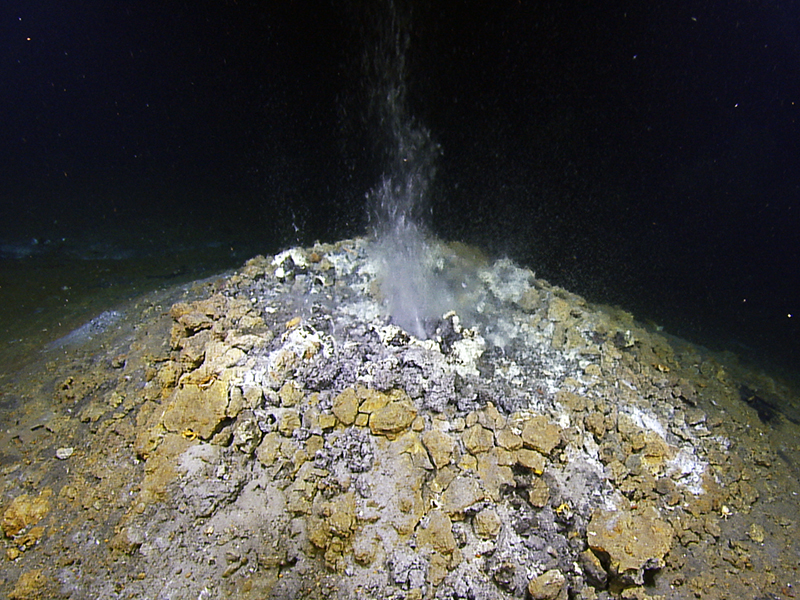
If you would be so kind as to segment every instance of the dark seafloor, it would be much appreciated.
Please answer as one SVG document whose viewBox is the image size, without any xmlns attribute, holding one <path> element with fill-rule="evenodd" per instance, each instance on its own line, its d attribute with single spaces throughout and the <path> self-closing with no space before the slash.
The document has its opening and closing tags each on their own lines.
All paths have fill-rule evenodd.
<svg viewBox="0 0 800 600">
<path fill-rule="evenodd" d="M 569 598 L 793 598 L 798 582 L 798 408 L 789 390 L 765 374 L 742 367 L 732 355 L 718 355 L 643 326 L 624 310 L 591 304 L 506 260 L 491 261 L 473 247 L 429 242 L 430 268 L 447 288 L 452 309 L 419 340 L 387 321 L 379 271 L 367 240 L 357 239 L 254 258 L 233 273 L 161 289 L 118 305 L 58 341 L 38 360 L 3 382 L 2 487 L 5 560 L 0 591 L 8 598 Z"/>
</svg>

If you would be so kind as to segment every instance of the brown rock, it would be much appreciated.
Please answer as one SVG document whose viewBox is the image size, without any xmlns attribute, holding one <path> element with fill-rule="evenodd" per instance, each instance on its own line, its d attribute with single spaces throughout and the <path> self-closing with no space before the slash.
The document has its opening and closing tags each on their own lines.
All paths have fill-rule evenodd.
<svg viewBox="0 0 800 600">
<path fill-rule="evenodd" d="M 331 532 L 341 537 L 346 537 L 350 535 L 355 525 L 356 507 L 354 492 L 348 492 L 339 496 L 327 505 L 326 511 Z"/>
<path fill-rule="evenodd" d="M 177 361 L 166 361 L 158 371 L 157 380 L 162 390 L 162 397 L 167 397 L 169 392 L 174 388 L 182 372 L 182 368 Z"/>
<path fill-rule="evenodd" d="M 497 445 L 511 451 L 521 448 L 523 444 L 522 438 L 511 430 L 507 428 L 499 430 L 495 434 L 495 438 Z"/>
<path fill-rule="evenodd" d="M 426 506 L 422 494 L 423 485 L 427 477 L 427 471 L 414 466 L 411 453 L 401 451 L 400 444 L 388 443 L 383 440 L 377 440 L 378 444 L 386 448 L 392 455 L 384 457 L 386 471 L 376 470 L 374 479 L 369 485 L 374 494 L 365 504 L 359 519 L 371 521 L 382 519 L 402 535 L 409 535 L 413 533 L 419 521 L 425 513 Z"/>
<path fill-rule="evenodd" d="M 228 404 L 228 385 L 226 381 L 215 379 L 208 387 L 200 387 L 199 385 L 187 384 L 176 389 L 169 404 L 165 410 L 162 419 L 163 426 L 170 432 L 179 433 L 186 431 L 192 431 L 203 439 L 210 439 L 225 418 Z"/>
<path fill-rule="evenodd" d="M 419 436 L 416 432 L 410 431 L 404 434 L 400 439 L 396 441 L 396 448 L 401 452 L 407 454 L 411 457 L 413 466 L 418 469 L 433 470 L 434 466 L 431 462 L 428 453 Z"/>
<path fill-rule="evenodd" d="M 499 430 L 505 427 L 506 423 L 506 419 L 502 416 L 492 402 L 486 404 L 485 408 L 477 413 L 477 417 L 478 423 L 484 427 L 493 431 Z"/>
<path fill-rule="evenodd" d="M 517 460 L 515 454 L 503 448 L 495 447 L 490 451 L 497 456 L 497 461 L 499 465 L 504 466 L 512 467 L 517 464 Z"/>
<path fill-rule="evenodd" d="M 516 451 L 515 456 L 517 464 L 525 468 L 532 470 L 535 474 L 540 475 L 543 473 L 545 466 L 545 459 L 543 455 L 536 451 L 522 448 Z"/>
<path fill-rule="evenodd" d="M 262 386 L 254 385 L 253 386 L 249 386 L 243 389 L 242 393 L 247 407 L 251 408 L 259 408 L 264 397 Z"/>
<path fill-rule="evenodd" d="M 435 476 L 429 483 L 430 490 L 436 494 L 439 494 L 444 491 L 447 487 L 458 474 L 458 469 L 452 465 L 447 465 L 437 471 Z"/>
<path fill-rule="evenodd" d="M 145 464 L 145 476 L 141 484 L 141 491 L 138 497 L 141 502 L 148 503 L 165 498 L 168 484 L 177 476 L 176 467 L 178 456 L 188 449 L 194 443 L 182 435 L 173 433 L 166 433 L 157 449 L 149 455 Z"/>
<path fill-rule="evenodd" d="M 205 358 L 204 365 L 215 371 L 220 371 L 231 367 L 237 364 L 240 360 L 246 356 L 245 352 L 238 348 L 234 348 L 223 342 L 211 340 L 207 345 L 205 351 Z"/>
<path fill-rule="evenodd" d="M 359 399 L 354 389 L 347 388 L 333 400 L 332 412 L 343 425 L 348 426 L 353 424 L 358 413 Z"/>
<path fill-rule="evenodd" d="M 594 587 L 600 589 L 604 589 L 607 584 L 607 574 L 598 557 L 592 551 L 587 549 L 579 554 L 579 563 L 582 569 L 588 583 Z"/>
<path fill-rule="evenodd" d="M 8 600 L 39 600 L 44 598 L 51 597 L 48 591 L 52 592 L 55 590 L 49 590 L 49 582 L 42 569 L 35 569 L 21 573 L 14 588 L 8 595 Z"/>
<path fill-rule="evenodd" d="M 306 523 L 306 529 L 308 540 L 316 547 L 324 550 L 327 546 L 331 537 L 329 525 L 324 519 L 312 515 L 307 518 Z"/>
<path fill-rule="evenodd" d="M 318 451 L 322 450 L 324 446 L 325 441 L 323 437 L 319 435 L 311 435 L 306 442 L 306 449 L 310 457 L 314 457 Z"/>
<path fill-rule="evenodd" d="M 494 444 L 494 437 L 492 431 L 483 427 L 478 423 L 467 429 L 462 435 L 462 439 L 468 452 L 474 455 L 481 453 L 486 452 L 492 448 Z"/>
<path fill-rule="evenodd" d="M 591 402 L 584 397 L 569 391 L 562 389 L 557 393 L 556 398 L 557 402 L 558 402 L 566 407 L 572 412 L 581 412 L 587 409 Z"/>
<path fill-rule="evenodd" d="M 14 541 L 18 548 L 28 547 L 27 548 L 32 547 L 42 539 L 46 528 L 42 526 L 33 526 L 25 533 L 16 537 Z"/>
<path fill-rule="evenodd" d="M 335 415 L 327 414 L 321 414 L 319 417 L 319 426 L 322 430 L 326 430 L 331 429 L 336 426 L 336 419 Z"/>
<path fill-rule="evenodd" d="M 422 435 L 422 442 L 425 446 L 436 468 L 439 469 L 450 463 L 453 449 L 455 445 L 455 441 L 452 437 L 445 433 L 435 429 L 424 432 Z"/>
<path fill-rule="evenodd" d="M 550 496 L 547 484 L 541 479 L 538 478 L 533 481 L 529 490 L 529 501 L 531 505 L 537 508 L 543 508 L 549 501 Z"/>
<path fill-rule="evenodd" d="M 458 468 L 464 471 L 475 471 L 477 468 L 477 461 L 476 457 L 470 454 L 464 453 L 459 459 L 457 464 Z"/>
<path fill-rule="evenodd" d="M 490 452 L 482 453 L 477 456 L 477 472 L 481 479 L 484 488 L 493 500 L 498 501 L 501 499 L 501 490 L 508 487 L 515 487 L 515 483 L 511 467 L 500 465 L 497 449 L 494 449 Z"/>
<path fill-rule="evenodd" d="M 49 512 L 50 508 L 49 498 L 52 494 L 52 490 L 45 488 L 38 496 L 34 497 L 27 494 L 23 494 L 14 499 L 3 514 L 2 523 L 2 527 L 3 531 L 7 537 L 11 537 L 15 536 L 28 526 L 36 524 Z"/>
<path fill-rule="evenodd" d="M 208 298 L 195 302 L 192 306 L 199 312 L 209 316 L 216 320 L 221 318 L 226 315 L 228 306 L 228 298 L 227 298 L 221 294 L 216 294 Z"/>
<path fill-rule="evenodd" d="M 554 322 L 563 322 L 569 319 L 571 310 L 569 303 L 564 299 L 557 297 L 553 297 L 550 302 L 548 309 L 548 319 Z"/>
<path fill-rule="evenodd" d="M 456 542 L 452 532 L 452 524 L 451 520 L 445 513 L 440 510 L 432 510 L 427 517 L 427 523 L 423 522 L 420 526 L 417 532 L 417 543 L 419 547 L 431 547 L 438 552 L 442 554 L 450 554 L 456 549 Z"/>
<path fill-rule="evenodd" d="M 527 312 L 532 313 L 537 311 L 541 304 L 541 298 L 539 292 L 534 288 L 528 288 L 520 297 L 517 301 L 518 306 L 524 311 Z"/>
<path fill-rule="evenodd" d="M 189 312 L 177 318 L 178 322 L 185 332 L 192 333 L 205 329 L 210 329 L 213 325 L 213 320 L 209 317 L 199 312 Z"/>
<path fill-rule="evenodd" d="M 301 427 L 301 420 L 299 414 L 293 410 L 287 410 L 282 416 L 278 426 L 278 431 L 286 437 L 291 437 L 295 430 Z"/>
<path fill-rule="evenodd" d="M 361 403 L 359 407 L 359 412 L 363 413 L 370 414 L 381 408 L 385 407 L 392 398 L 388 395 L 375 390 L 359 387 L 357 391 L 357 395 L 361 399 Z"/>
<path fill-rule="evenodd" d="M 226 418 L 234 419 L 244 410 L 246 399 L 240 387 L 234 386 L 229 389 L 229 399 L 226 411 Z"/>
<path fill-rule="evenodd" d="M 256 457 L 263 465 L 268 466 L 273 464 L 280 454 L 281 438 L 279 433 L 274 431 L 264 435 L 259 446 L 256 451 Z"/>
<path fill-rule="evenodd" d="M 559 570 L 553 569 L 546 572 L 530 581 L 528 585 L 528 592 L 533 600 L 566 600 L 567 597 L 566 580 L 564 576 Z"/>
<path fill-rule="evenodd" d="M 584 424 L 587 430 L 593 434 L 599 439 L 603 437 L 606 429 L 605 424 L 605 419 L 603 414 L 599 412 L 592 412 L 585 417 Z"/>
<path fill-rule="evenodd" d="M 180 356 L 181 363 L 188 366 L 188 370 L 196 368 L 202 363 L 205 357 L 205 351 L 206 347 L 212 338 L 210 331 L 206 330 L 198 333 L 188 338 L 183 339 L 180 343 L 181 347 Z"/>
<path fill-rule="evenodd" d="M 546 417 L 542 416 L 535 416 L 525 423 L 522 433 L 523 442 L 526 447 L 531 448 L 547 455 L 561 442 L 561 428 L 557 425 L 550 423 Z"/>
<path fill-rule="evenodd" d="M 436 553 L 434 553 L 431 557 L 426 579 L 431 585 L 436 586 L 440 585 L 450 571 L 448 558 Z"/>
<path fill-rule="evenodd" d="M 304 397 L 302 390 L 294 381 L 286 381 L 281 388 L 278 393 L 281 400 L 281 404 L 286 407 L 294 406 L 302 401 Z"/>
<path fill-rule="evenodd" d="M 113 550 L 125 554 L 131 555 L 140 548 L 143 542 L 144 538 L 140 531 L 127 527 L 122 527 L 109 542 L 109 547 Z"/>
<path fill-rule="evenodd" d="M 476 535 L 481 538 L 487 539 L 496 537 L 499 533 L 502 526 L 502 522 L 496 511 L 490 507 L 481 511 L 475 515 L 474 524 L 474 530 Z"/>
<path fill-rule="evenodd" d="M 416 416 L 416 408 L 408 398 L 401 400 L 393 401 L 372 413 L 369 422 L 370 428 L 373 434 L 378 435 L 396 434 L 408 428 L 414 420 Z"/>
<path fill-rule="evenodd" d="M 628 511 L 611 511 L 599 510 L 595 511 L 587 528 L 588 546 L 608 564 L 610 574 L 620 578 L 623 584 L 643 585 L 644 569 L 660 568 L 664 565 L 663 557 L 671 548 L 673 537 L 673 529 L 668 523 L 660 519 L 655 509 L 649 508 L 638 514 Z"/>
<path fill-rule="evenodd" d="M 485 498 L 485 495 L 480 488 L 480 486 L 475 479 L 464 477 L 456 477 L 442 494 L 442 510 L 446 513 L 451 516 L 457 515 L 463 513 L 466 509 Z"/>
</svg>

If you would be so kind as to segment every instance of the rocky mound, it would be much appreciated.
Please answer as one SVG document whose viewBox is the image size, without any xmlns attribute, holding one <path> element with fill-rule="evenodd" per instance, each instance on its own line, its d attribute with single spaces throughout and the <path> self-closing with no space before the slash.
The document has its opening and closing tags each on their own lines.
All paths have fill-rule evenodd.
<svg viewBox="0 0 800 600">
<path fill-rule="evenodd" d="M 792 437 L 797 426 L 777 409 L 765 424 L 752 398 L 790 410 L 789 392 L 768 378 L 725 365 L 702 350 L 642 327 L 626 312 L 592 305 L 504 259 L 491 263 L 469 248 L 442 244 L 431 251 L 438 275 L 451 286 L 453 311 L 429 326 L 429 338 L 422 341 L 388 322 L 367 242 L 355 240 L 256 258 L 228 277 L 127 307 L 118 327 L 90 347 L 58 349 L 62 354 L 34 384 L 15 380 L 16 421 L 4 435 L 3 527 L 8 565 L 4 587 L 10 598 L 391 598 L 504 599 L 754 597 L 793 593 L 798 547 L 790 532 L 797 516 Z"/>
</svg>

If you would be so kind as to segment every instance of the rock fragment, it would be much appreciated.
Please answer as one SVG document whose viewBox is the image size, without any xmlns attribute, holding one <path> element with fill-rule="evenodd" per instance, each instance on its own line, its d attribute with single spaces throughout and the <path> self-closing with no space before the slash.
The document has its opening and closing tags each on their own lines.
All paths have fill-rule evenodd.
<svg viewBox="0 0 800 600">
<path fill-rule="evenodd" d="M 549 502 L 550 496 L 550 490 L 546 483 L 540 478 L 534 479 L 528 492 L 529 503 L 536 508 L 543 508 Z"/>
<path fill-rule="evenodd" d="M 438 552 L 445 555 L 452 554 L 456 547 L 456 542 L 452 532 L 452 523 L 450 518 L 441 510 L 433 510 L 428 515 L 426 520 L 420 526 L 417 532 L 417 542 L 418 546 L 423 547 L 429 546 Z"/>
<path fill-rule="evenodd" d="M 426 448 L 436 468 L 439 469 L 450 463 L 455 444 L 455 440 L 447 434 L 438 430 L 429 430 L 422 434 L 422 442 Z"/>
<path fill-rule="evenodd" d="M 452 517 L 461 514 L 467 509 L 486 497 L 475 479 L 464 477 L 456 477 L 442 494 L 442 510 Z"/>
<path fill-rule="evenodd" d="M 397 434 L 408 428 L 414 420 L 416 416 L 416 409 L 410 399 L 406 398 L 405 399 L 393 401 L 372 413 L 369 420 L 369 425 L 373 434 L 378 435 L 386 435 Z"/>
<path fill-rule="evenodd" d="M 281 417 L 278 427 L 279 432 L 286 437 L 291 437 L 294 431 L 302 426 L 300 416 L 295 410 L 287 410 Z"/>
<path fill-rule="evenodd" d="M 544 416 L 538 415 L 526 421 L 522 433 L 523 442 L 526 447 L 531 448 L 540 452 L 545 455 L 549 455 L 555 447 L 559 445 L 561 441 L 561 428 L 557 425 L 550 423 L 548 419 Z"/>
<path fill-rule="evenodd" d="M 228 383 L 219 379 L 213 379 L 210 384 L 204 387 L 192 384 L 186 384 L 176 389 L 169 404 L 165 410 L 162 419 L 162 423 L 167 430 L 176 433 L 191 431 L 204 440 L 210 439 L 225 418 L 228 404 Z"/>
<path fill-rule="evenodd" d="M 348 426 L 353 424 L 358 412 L 359 400 L 354 389 L 347 388 L 333 400 L 332 412 L 343 425 Z"/>
<path fill-rule="evenodd" d="M 476 514 L 474 520 L 474 526 L 475 534 L 481 538 L 488 539 L 496 537 L 499 533 L 502 526 L 502 522 L 496 511 L 492 508 L 487 508 Z"/>
<path fill-rule="evenodd" d="M 528 585 L 528 592 L 533 600 L 567 600 L 566 580 L 563 574 L 557 569 L 552 569 L 531 580 Z"/>
<path fill-rule="evenodd" d="M 502 490 L 515 487 L 515 482 L 512 469 L 508 466 L 501 464 L 502 457 L 497 451 L 501 449 L 493 448 L 491 452 L 480 453 L 477 457 L 477 471 L 479 476 L 488 495 L 495 501 L 500 501 Z"/>
<path fill-rule="evenodd" d="M 563 322 L 568 320 L 570 316 L 571 308 L 570 304 L 565 300 L 556 296 L 551 299 L 548 307 L 548 311 L 547 315 L 550 320 L 558 323 Z"/>
<path fill-rule="evenodd" d="M 606 572 L 596 554 L 591 550 L 587 549 L 579 554 L 579 564 L 583 572 L 587 582 L 592 586 L 598 589 L 605 589 L 608 577 Z"/>
<path fill-rule="evenodd" d="M 303 400 L 303 393 L 297 384 L 291 381 L 287 381 L 281 388 L 278 393 L 282 405 L 288 407 L 295 406 Z"/>
<path fill-rule="evenodd" d="M 522 438 L 510 429 L 505 428 L 495 432 L 495 438 L 497 445 L 505 449 L 513 451 L 523 447 L 523 443 Z"/>
<path fill-rule="evenodd" d="M 258 447 L 256 453 L 257 458 L 263 465 L 268 466 L 273 464 L 280 454 L 281 441 L 281 437 L 277 430 L 264 435 L 259 446 Z"/>
<path fill-rule="evenodd" d="M 642 585 L 644 581 L 644 571 L 664 567 L 663 557 L 671 548 L 674 533 L 672 527 L 666 522 L 660 519 L 655 509 L 649 508 L 640 513 L 623 510 L 619 511 L 596 510 L 593 514 L 587 530 L 589 546 L 606 566 L 608 573 L 625 585 Z"/>
<path fill-rule="evenodd" d="M 545 465 L 545 458 L 539 452 L 523 448 L 516 451 L 514 455 L 516 459 L 516 463 L 523 467 L 532 471 L 537 475 L 541 475 L 544 471 Z"/>
<path fill-rule="evenodd" d="M 8 595 L 9 600 L 36 600 L 48 597 L 53 590 L 49 590 L 50 583 L 42 568 L 22 572 L 14 588 Z"/>
<path fill-rule="evenodd" d="M 467 451 L 471 454 L 476 455 L 480 453 L 486 452 L 492 448 L 494 444 L 494 437 L 491 430 L 485 428 L 479 424 L 475 424 L 463 433 L 462 438 Z"/>
<path fill-rule="evenodd" d="M 2 519 L 2 530 L 7 537 L 13 537 L 29 526 L 34 525 L 40 521 L 50 510 L 50 504 L 49 499 L 53 491 L 46 487 L 38 496 L 32 496 L 27 494 L 23 494 L 15 498 L 5 510 Z"/>
</svg>

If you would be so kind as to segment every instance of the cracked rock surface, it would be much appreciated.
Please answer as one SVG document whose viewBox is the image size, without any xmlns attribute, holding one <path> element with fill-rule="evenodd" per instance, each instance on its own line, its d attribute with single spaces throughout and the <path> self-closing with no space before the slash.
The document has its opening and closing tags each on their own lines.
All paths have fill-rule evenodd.
<svg viewBox="0 0 800 600">
<path fill-rule="evenodd" d="M 5 554 L 0 593 L 10 598 L 335 598 L 548 599 L 794 597 L 800 548 L 794 531 L 798 518 L 796 395 L 782 383 L 741 366 L 732 355 L 719 356 L 643 326 L 620 309 L 596 306 L 505 260 L 491 262 L 464 245 L 432 244 L 431 261 L 452 291 L 450 312 L 426 326 L 427 339 L 418 339 L 390 322 L 368 242 L 357 239 L 251 259 L 236 273 L 143 297 L 119 308 L 113 327 L 79 344 L 64 343 L 5 383 L 0 498 Z"/>
</svg>

